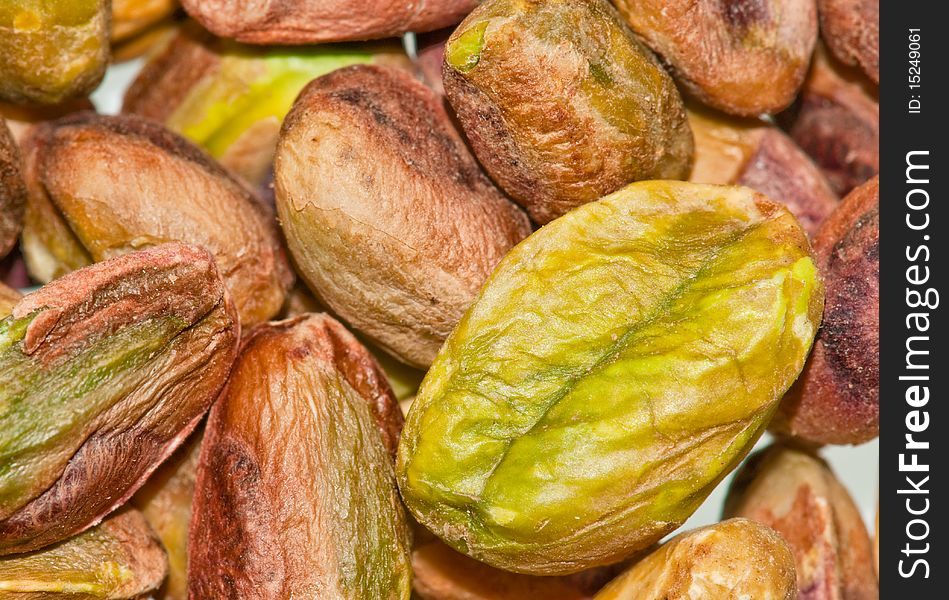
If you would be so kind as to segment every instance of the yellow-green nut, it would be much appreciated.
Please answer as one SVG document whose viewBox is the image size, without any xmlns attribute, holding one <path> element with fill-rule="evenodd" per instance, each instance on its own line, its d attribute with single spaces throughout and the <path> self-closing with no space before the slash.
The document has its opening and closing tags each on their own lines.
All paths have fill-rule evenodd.
<svg viewBox="0 0 949 600">
<path fill-rule="evenodd" d="M 539 223 L 545 223 L 580 205 L 600 198 L 635 180 L 687 178 L 694 145 L 679 92 L 654 55 L 627 29 L 607 0 L 486 0 L 466 18 L 446 43 L 443 76 L 445 92 L 476 154 L 492 178 Z"/>
<path fill-rule="evenodd" d="M 0 3 L 0 98 L 20 102 L 58 103 L 68 98 L 90 92 L 102 78 L 109 59 L 109 13 L 107 0 L 6 0 Z"/>
<path fill-rule="evenodd" d="M 635 183 L 599 201 L 577 209 L 535 232 L 502 260 L 436 358 L 407 417 L 399 447 L 397 472 L 403 499 L 417 520 L 458 550 L 496 567 L 530 574 L 564 574 L 622 559 L 652 544 L 683 523 L 727 473 L 741 461 L 764 430 L 782 395 L 800 372 L 821 318 L 823 289 L 805 233 L 786 208 L 746 188 L 656 181 Z"/>
</svg>

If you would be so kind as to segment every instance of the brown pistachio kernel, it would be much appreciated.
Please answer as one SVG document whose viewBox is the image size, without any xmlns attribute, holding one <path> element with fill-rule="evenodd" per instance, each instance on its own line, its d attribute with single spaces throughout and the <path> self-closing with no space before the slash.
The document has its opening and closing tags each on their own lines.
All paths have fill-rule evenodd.
<svg viewBox="0 0 949 600">
<path fill-rule="evenodd" d="M 67 275 L 24 297 L 0 325 L 0 555 L 31 551 L 69 537 L 99 522 L 106 515 L 123 504 L 190 433 L 223 385 L 237 350 L 239 331 L 236 313 L 213 259 L 206 251 L 180 244 L 170 244 L 114 258 Z"/>
<path fill-rule="evenodd" d="M 312 81 L 300 95 L 284 124 L 275 164 L 275 183 L 278 214 L 298 271 L 321 301 L 374 343 L 408 365 L 427 367 L 500 258 L 531 231 L 526 216 L 497 190 L 479 168 L 452 125 L 438 96 L 401 69 L 361 65 L 338 70 Z"/>
<path fill-rule="evenodd" d="M 210 413 L 199 462 L 190 536 L 189 591 L 191 598 L 248 597 L 282 599 L 287 597 L 408 599 L 410 592 L 409 531 L 395 485 L 391 459 L 374 418 L 380 396 L 392 396 L 371 356 L 342 325 L 323 313 L 258 326 L 247 336 L 227 388 Z"/>
<path fill-rule="evenodd" d="M 108 0 L 67 0 L 63 1 L 5 0 L 0 3 L 0 98 L 16 102 L 52 104 L 92 91 L 102 78 L 109 59 L 108 28 L 109 17 Z"/>
<path fill-rule="evenodd" d="M 163 549 L 141 514 L 133 510 L 126 510 L 108 518 L 97 526 L 69 539 L 33 552 L 0 558 L 0 600 L 53 600 L 57 598 L 83 600 L 135 600 L 157 590 L 167 570 L 167 560 Z"/>
<path fill-rule="evenodd" d="M 417 596 L 423 600 L 590 600 L 602 586 L 620 572 L 621 566 L 600 567 L 565 576 L 533 576 L 514 573 L 494 568 L 461 554 L 434 537 L 421 543 L 417 543 L 412 553 L 413 576 L 413 588 Z"/>
<path fill-rule="evenodd" d="M 753 116 L 781 111 L 792 102 L 805 77 L 818 32 L 815 0 L 612 0 L 630 26 L 658 54 L 664 58 L 679 83 L 690 93 L 706 104 L 729 113 L 744 116 Z"/>
<path fill-rule="evenodd" d="M 182 0 L 182 4 L 189 14 L 209 30 L 219 36 L 253 44 L 298 44 L 377 39 L 399 36 L 407 32 L 422 32 L 443 28 L 457 23 L 478 4 L 479 0 L 429 0 L 422 2 L 415 0 L 259 0 L 249 4 L 244 0 Z"/>
<path fill-rule="evenodd" d="M 779 444 L 753 455 L 738 473 L 729 491 L 724 513 L 724 517 L 745 517 L 762 523 L 774 529 L 788 542 L 795 557 L 798 590 L 801 598 L 812 600 L 876 600 L 879 596 L 878 582 L 874 573 L 873 556 L 869 536 L 857 508 L 846 490 L 823 461 L 806 451 L 792 446 Z"/>
<path fill-rule="evenodd" d="M 161 600 L 187 600 L 187 546 L 189 525 L 191 517 L 197 465 L 204 428 L 200 427 L 157 470 L 131 499 L 131 504 L 139 509 L 160 540 L 168 555 L 168 573 L 159 593 L 154 596 Z"/>
<path fill-rule="evenodd" d="M 21 174 L 20 154 L 16 143 L 4 119 L 0 116 L 0 259 L 6 256 L 15 245 L 22 226 L 22 221 L 26 198 L 26 189 Z"/>
<path fill-rule="evenodd" d="M 43 282 L 85 265 L 134 250 L 171 241 L 179 241 L 207 248 L 218 262 L 244 325 L 252 325 L 276 315 L 293 280 L 271 210 L 201 150 L 157 123 L 132 116 L 111 117 L 82 112 L 37 126 L 24 144 L 25 177 L 29 191 L 22 248 L 32 276 Z"/>
<path fill-rule="evenodd" d="M 794 557 L 787 543 L 774 530 L 751 520 L 737 518 L 681 534 L 664 544 L 657 550 L 632 566 L 595 596 L 595 600 L 794 600 L 798 598 L 795 576 Z"/>
<path fill-rule="evenodd" d="M 849 194 L 824 224 L 814 240 L 814 248 L 826 286 L 823 322 L 811 354 L 801 376 L 784 398 L 772 426 L 776 431 L 818 444 L 858 444 L 872 439 L 879 434 L 879 178 L 876 177 Z"/>
<path fill-rule="evenodd" d="M 822 39 L 836 58 L 847 65 L 859 66 L 877 85 L 880 79 L 879 66 L 879 0 L 818 0 Z"/>
<path fill-rule="evenodd" d="M 879 172 L 879 117 L 878 90 L 866 82 L 864 77 L 829 57 L 822 49 L 815 54 L 811 70 L 798 103 L 786 113 L 779 116 L 779 120 L 799 146 L 812 157 L 824 172 L 837 194 L 843 196 Z"/>
<path fill-rule="evenodd" d="M 54 119 L 72 113 L 87 110 L 93 110 L 94 106 L 88 98 L 80 98 L 53 105 L 44 105 L 32 104 L 26 105 L 0 101 L 0 118 L 4 119 L 16 143 L 21 145 L 32 126 L 40 122 Z"/>
<path fill-rule="evenodd" d="M 778 128 L 763 121 L 733 117 L 696 106 L 691 106 L 688 111 L 690 124 L 695 138 L 695 163 L 689 180 L 697 183 L 732 184 L 747 186 L 787 206 L 810 236 L 815 235 L 820 225 L 838 204 L 839 200 L 820 170 L 796 144 Z"/>
<path fill-rule="evenodd" d="M 541 225 L 582 204 L 596 200 L 633 181 L 649 179 L 683 179 L 688 175 L 692 154 L 692 138 L 678 90 L 652 53 L 625 27 L 608 0 L 487 0 L 471 13 L 447 41 L 442 81 L 448 98 L 476 155 L 494 180 Z"/>
</svg>

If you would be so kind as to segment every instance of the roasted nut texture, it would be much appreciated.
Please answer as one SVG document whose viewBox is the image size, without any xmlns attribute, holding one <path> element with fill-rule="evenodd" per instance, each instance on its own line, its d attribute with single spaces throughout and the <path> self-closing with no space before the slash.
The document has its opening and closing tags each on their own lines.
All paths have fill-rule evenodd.
<svg viewBox="0 0 949 600">
<path fill-rule="evenodd" d="M 173 14 L 178 6 L 177 0 L 111 0 L 112 19 L 111 24 L 111 39 L 113 43 L 122 42 L 140 33 Z"/>
<path fill-rule="evenodd" d="M 26 198 L 26 189 L 21 174 L 20 154 L 16 143 L 3 118 L 0 116 L 0 259 L 6 256 L 15 245 L 22 226 L 22 221 Z"/>
<path fill-rule="evenodd" d="M 167 560 L 164 551 L 142 515 L 135 510 L 125 510 L 105 520 L 99 525 L 63 542 L 29 553 L 0 558 L 0 600 L 88 599 L 121 600 L 134 600 L 157 590 L 167 571 Z"/>
<path fill-rule="evenodd" d="M 22 247 L 33 277 L 44 282 L 81 266 L 144 247 L 178 240 L 209 249 L 214 255 L 233 297 L 244 326 L 260 322 L 277 314 L 293 279 L 271 210 L 198 148 L 156 123 L 133 116 L 110 117 L 83 113 L 38 126 L 23 148 L 29 196 Z"/>
<path fill-rule="evenodd" d="M 647 44 L 669 64 L 676 79 L 690 93 L 706 104 L 735 115 L 752 116 L 780 111 L 791 103 L 804 80 L 817 37 L 817 14 L 814 0 L 744 0 L 723 2 L 719 0 L 612 0 L 630 26 Z"/>
<path fill-rule="evenodd" d="M 617 566 L 599 567 L 570 575 L 558 576 L 536 576 L 513 573 L 494 568 L 457 552 L 438 540 L 432 540 L 416 545 L 412 552 L 413 586 L 416 595 L 423 600 L 588 600 L 622 569 Z"/>
<path fill-rule="evenodd" d="M 879 179 L 878 176 L 850 193 L 822 227 L 813 244 L 826 284 L 826 297 L 822 327 L 803 373 L 782 402 L 773 426 L 776 431 L 819 444 L 858 444 L 875 438 L 879 432 Z"/>
<path fill-rule="evenodd" d="M 875 83 L 879 84 L 879 0 L 818 0 L 822 38 L 836 58 L 846 64 L 859 66 Z"/>
<path fill-rule="evenodd" d="M 226 391 L 211 410 L 200 456 L 189 544 L 189 590 L 191 598 L 289 598 L 409 599 L 410 592 L 409 530 L 394 481 L 392 462 L 373 417 L 379 395 L 392 396 L 371 356 L 342 325 L 323 313 L 259 326 L 246 339 Z"/>
<path fill-rule="evenodd" d="M 879 117 L 878 90 L 872 88 L 861 75 L 829 58 L 824 51 L 817 51 L 799 101 L 792 109 L 778 117 L 787 128 L 791 136 L 820 166 L 838 195 L 843 196 L 879 172 Z"/>
<path fill-rule="evenodd" d="M 637 563 L 598 593 L 594 600 L 794 600 L 799 598 L 795 582 L 794 558 L 786 542 L 776 532 L 756 522 L 744 519 L 733 519 L 707 527 L 680 534 Z"/>
<path fill-rule="evenodd" d="M 338 68 L 352 64 L 384 64 L 409 68 L 410 61 L 398 43 L 344 44 L 299 48 L 255 48 L 221 40 L 193 27 L 184 27 L 164 50 L 147 63 L 126 94 L 123 111 L 155 119 L 201 146 L 223 165 L 253 184 L 260 183 L 272 166 L 274 152 L 281 123 L 298 94 L 309 81 Z"/>
<path fill-rule="evenodd" d="M 448 98 L 476 155 L 493 179 L 539 223 L 544 224 L 575 207 L 597 199 L 633 181 L 648 179 L 684 179 L 688 175 L 692 152 L 692 138 L 679 93 L 652 53 L 627 30 L 607 0 L 487 0 L 468 16 L 450 37 L 445 50 L 443 82 Z"/>
<path fill-rule="evenodd" d="M 636 183 L 550 223 L 513 249 L 500 263 L 433 363 L 411 408 L 401 438 L 397 471 L 403 498 L 417 520 L 456 549 L 494 566 L 526 574 L 561 574 L 618 561 L 651 544 L 681 524 L 749 450 L 764 429 L 781 396 L 799 374 L 821 318 L 822 288 L 804 231 L 785 208 L 746 188 L 663 181 Z"/>
<path fill-rule="evenodd" d="M 6 0 L 0 3 L 0 97 L 17 102 L 32 102 L 55 104 L 68 98 L 90 92 L 101 80 L 109 59 L 108 30 L 108 0 L 68 0 L 51 2 L 47 0 Z"/>
<path fill-rule="evenodd" d="M 241 0 L 182 0 L 182 4 L 191 16 L 209 30 L 222 37 L 255 44 L 298 44 L 375 39 L 396 37 L 408 32 L 422 32 L 443 28 L 457 23 L 478 4 L 480 0 L 430 0 L 420 3 L 416 0 L 261 0 L 251 3 Z"/>
<path fill-rule="evenodd" d="M 198 428 L 148 480 L 131 499 L 131 504 L 139 509 L 160 540 L 168 555 L 168 573 L 159 593 L 153 595 L 159 600 L 187 600 L 187 550 L 188 532 L 191 515 L 197 465 L 204 428 Z"/>
<path fill-rule="evenodd" d="M 810 236 L 815 235 L 821 223 L 834 209 L 839 201 L 823 174 L 807 155 L 786 135 L 778 128 L 759 120 L 732 117 L 693 105 L 688 111 L 691 127 L 695 137 L 695 163 L 689 180 L 697 183 L 734 184 L 750 187 L 774 200 L 785 204 Z"/>
<path fill-rule="evenodd" d="M 0 324 L 0 489 L 0 555 L 34 550 L 82 531 L 125 502 L 164 459 L 169 456 L 194 427 L 222 387 L 236 353 L 239 334 L 236 314 L 213 260 L 206 251 L 179 244 L 169 244 L 105 261 L 65 276 L 23 298 Z"/>
<path fill-rule="evenodd" d="M 872 550 L 867 530 L 852 499 L 824 462 L 806 451 L 786 445 L 776 445 L 751 457 L 737 474 L 726 501 L 725 517 L 743 517 L 760 522 L 776 530 L 788 543 L 795 557 L 797 582 L 800 597 L 812 600 L 875 600 L 879 598 L 878 584 L 874 571 Z"/>
<path fill-rule="evenodd" d="M 320 300 L 373 342 L 407 364 L 426 368 L 497 262 L 515 244 L 531 232 L 526 215 L 502 195 L 482 173 L 452 125 L 438 96 L 401 69 L 359 65 L 338 70 L 311 82 L 300 95 L 284 124 L 275 164 L 276 201 L 281 224 L 298 270 Z"/>
</svg>

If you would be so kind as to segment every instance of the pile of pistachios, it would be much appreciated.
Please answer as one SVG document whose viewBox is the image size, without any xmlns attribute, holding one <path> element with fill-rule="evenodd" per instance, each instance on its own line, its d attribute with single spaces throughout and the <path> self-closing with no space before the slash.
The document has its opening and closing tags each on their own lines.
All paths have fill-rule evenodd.
<svg viewBox="0 0 949 600">
<path fill-rule="evenodd" d="M 350 600 L 871 599 L 879 597 L 874 543 L 853 500 L 819 453 L 824 444 L 861 444 L 879 436 L 878 0 L 181 0 L 7 0 L 0 10 L 0 599 L 346 599 Z M 89 99 L 110 64 L 132 58 L 142 61 L 118 115 L 98 114 Z M 734 471 L 719 524 L 675 532 Z M 748 456 L 766 430 L 775 442 Z"/>
</svg>

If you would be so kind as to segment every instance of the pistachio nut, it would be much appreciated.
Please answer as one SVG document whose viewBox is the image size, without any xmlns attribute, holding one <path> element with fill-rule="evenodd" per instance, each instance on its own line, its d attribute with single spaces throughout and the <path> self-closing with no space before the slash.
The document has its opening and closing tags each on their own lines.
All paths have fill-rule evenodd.
<svg viewBox="0 0 949 600">
<path fill-rule="evenodd" d="M 795 600 L 799 597 L 795 583 L 795 562 L 790 549 L 782 537 L 769 528 L 754 521 L 738 518 L 681 534 L 664 544 L 657 550 L 631 567 L 595 596 L 595 600 Z"/>
<path fill-rule="evenodd" d="M 35 550 L 83 531 L 123 504 L 190 433 L 224 384 L 237 350 L 239 332 L 236 314 L 212 257 L 206 251 L 180 244 L 168 244 L 114 258 L 66 275 L 23 298 L 0 323 L 0 555 Z"/>
<path fill-rule="evenodd" d="M 0 600 L 92 599 L 115 600 L 134 600 L 157 590 L 166 573 L 167 561 L 164 551 L 142 515 L 135 510 L 125 510 L 108 518 L 98 525 L 72 538 L 33 552 L 0 558 Z"/>
<path fill-rule="evenodd" d="M 14 247 L 21 229 L 24 209 L 26 201 L 26 189 L 21 174 L 21 166 L 19 149 L 4 119 L 0 116 L 0 259 L 6 256 Z"/>
<path fill-rule="evenodd" d="M 822 38 L 837 59 L 848 65 L 859 66 L 868 77 L 878 84 L 880 80 L 879 49 L 880 0 L 818 0 L 817 4 L 819 12 Z"/>
<path fill-rule="evenodd" d="M 277 314 L 294 279 L 271 210 L 238 181 L 194 145 L 156 123 L 135 116 L 105 116 L 81 113 L 36 126 L 23 147 L 28 194 L 22 249 L 33 277 L 44 282 L 88 264 L 141 248 L 176 240 L 210 249 L 223 274 L 244 325 L 261 322 Z"/>
<path fill-rule="evenodd" d="M 753 455 L 736 475 L 726 500 L 725 517 L 743 517 L 760 522 L 774 529 L 788 542 L 795 557 L 797 582 L 800 597 L 812 600 L 875 600 L 879 598 L 878 582 L 874 572 L 873 554 L 869 535 L 856 506 L 846 490 L 823 461 L 806 450 L 783 444 L 779 444 Z"/>
<path fill-rule="evenodd" d="M 321 301 L 372 342 L 408 365 L 426 368 L 495 265 L 508 250 L 531 231 L 527 217 L 492 185 L 455 131 L 439 97 L 403 70 L 358 64 L 332 72 L 311 82 L 302 92 L 285 121 L 275 160 L 276 203 L 281 224 L 298 272 Z"/>
<path fill-rule="evenodd" d="M 111 40 L 113 44 L 123 42 L 143 32 L 174 13 L 178 6 L 177 0 L 111 0 Z"/>
<path fill-rule="evenodd" d="M 0 3 L 0 97 L 17 102 L 33 102 L 52 104 L 90 92 L 101 80 L 109 59 L 108 29 L 109 17 L 108 0 L 73 0 L 52 2 L 45 0 L 6 0 Z"/>
<path fill-rule="evenodd" d="M 648 179 L 682 179 L 688 176 L 692 153 L 692 137 L 678 90 L 655 57 L 623 24 L 607 0 L 486 0 L 466 18 L 447 41 L 443 74 L 445 92 L 474 151 L 493 179 L 541 225 L 577 206 L 595 200 L 631 182 Z"/>
<path fill-rule="evenodd" d="M 394 399 L 372 357 L 345 328 L 326 314 L 316 314 L 258 326 L 246 338 L 226 390 L 212 408 L 200 454 L 189 543 L 189 593 L 192 598 L 250 597 L 282 599 L 286 597 L 408 599 L 410 592 L 409 530 L 394 481 L 392 462 L 378 425 L 380 400 L 395 408 Z"/>
<path fill-rule="evenodd" d="M 652 544 L 683 523 L 730 470 L 736 467 L 765 429 L 783 393 L 799 375 L 820 321 L 823 289 L 805 233 L 786 208 L 746 188 L 660 181 L 635 183 L 599 201 L 576 209 L 539 230 L 505 256 L 436 358 L 410 410 L 400 442 L 397 471 L 402 496 L 416 519 L 454 548 L 493 566 L 529 574 L 561 574 L 615 562 Z"/>
</svg>

